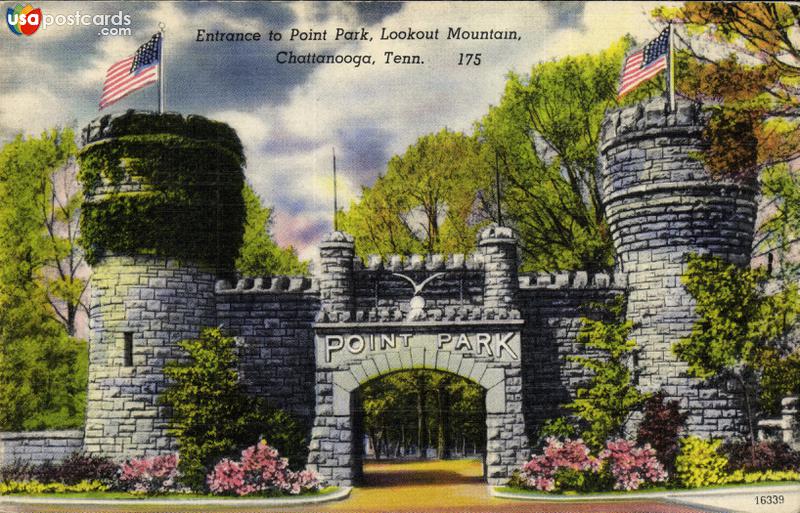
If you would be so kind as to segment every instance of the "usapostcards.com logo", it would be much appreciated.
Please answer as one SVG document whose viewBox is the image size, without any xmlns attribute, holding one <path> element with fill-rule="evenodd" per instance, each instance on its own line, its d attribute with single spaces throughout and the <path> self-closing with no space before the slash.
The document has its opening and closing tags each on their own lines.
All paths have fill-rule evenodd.
<svg viewBox="0 0 800 513">
<path fill-rule="evenodd" d="M 35 33 L 39 28 L 46 29 L 49 25 L 86 26 L 102 26 L 98 35 L 103 36 L 131 35 L 131 16 L 120 11 L 115 14 L 98 14 L 94 15 L 84 14 L 78 11 L 68 15 L 43 15 L 40 8 L 35 9 L 29 4 L 25 6 L 18 4 L 13 8 L 8 8 L 6 21 L 12 33 L 18 36 L 23 35 L 29 36 Z"/>
<path fill-rule="evenodd" d="M 8 8 L 6 20 L 11 32 L 17 35 L 24 35 L 29 36 L 35 33 L 38 29 L 42 21 L 42 13 L 40 8 L 35 9 L 29 4 L 24 7 L 19 3 L 13 8 Z"/>
</svg>

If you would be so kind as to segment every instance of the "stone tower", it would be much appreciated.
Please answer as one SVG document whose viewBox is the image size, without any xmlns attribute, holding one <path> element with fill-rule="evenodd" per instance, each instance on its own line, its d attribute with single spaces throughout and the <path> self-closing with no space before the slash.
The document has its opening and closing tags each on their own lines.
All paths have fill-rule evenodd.
<svg viewBox="0 0 800 513">
<path fill-rule="evenodd" d="M 609 113 L 602 126 L 600 154 L 604 203 L 621 270 L 627 274 L 629 289 L 627 317 L 637 325 L 632 334 L 639 344 L 638 367 L 639 385 L 646 390 L 663 389 L 669 398 L 680 400 L 682 407 L 689 411 L 688 426 L 692 433 L 726 436 L 741 432 L 744 422 L 739 416 L 735 395 L 727 393 L 725 383 L 711 383 L 689 378 L 686 373 L 687 366 L 674 355 L 671 345 L 689 334 L 696 318 L 693 300 L 681 283 L 688 253 L 712 254 L 741 265 L 749 263 L 756 211 L 755 183 L 711 178 L 697 155 L 703 148 L 701 134 L 706 120 L 699 104 L 679 100 L 674 113 L 668 113 L 663 97 Z"/>
<path fill-rule="evenodd" d="M 87 253 L 92 264 L 91 293 L 89 382 L 84 447 L 88 453 L 120 459 L 173 451 L 175 442 L 166 435 L 167 409 L 157 401 L 165 385 L 164 364 L 180 357 L 179 340 L 197 336 L 200 328 L 216 325 L 214 285 L 216 277 L 231 268 L 232 257 L 225 248 L 238 248 L 242 232 L 242 149 L 238 137 L 228 126 L 199 117 L 129 111 L 121 116 L 97 118 L 84 131 L 80 161 L 85 200 L 82 216 L 82 234 L 90 244 Z"/>
</svg>

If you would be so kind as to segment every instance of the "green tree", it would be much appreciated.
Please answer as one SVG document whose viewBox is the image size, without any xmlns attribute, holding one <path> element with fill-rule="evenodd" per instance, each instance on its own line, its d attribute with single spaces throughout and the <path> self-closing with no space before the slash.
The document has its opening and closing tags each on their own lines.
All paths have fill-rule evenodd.
<svg viewBox="0 0 800 513">
<path fill-rule="evenodd" d="M 789 165 L 800 153 L 800 119 L 796 112 L 800 103 L 800 90 L 798 86 L 800 46 L 795 35 L 800 28 L 800 10 L 795 4 L 777 2 L 687 2 L 680 7 L 660 7 L 653 14 L 663 21 L 672 20 L 678 42 L 676 64 L 677 92 L 683 96 L 705 103 L 712 117 L 703 133 L 708 147 L 701 155 L 712 174 L 728 178 L 752 180 L 758 175 L 766 198 L 765 221 L 758 228 L 753 256 L 778 255 L 779 271 L 797 275 L 796 259 L 787 258 L 800 230 L 797 184 Z"/>
<path fill-rule="evenodd" d="M 486 189 L 490 175 L 480 156 L 479 144 L 474 138 L 444 129 L 438 133 L 422 136 L 401 155 L 395 156 L 389 161 L 385 175 L 378 178 L 372 187 L 363 187 L 361 201 L 351 204 L 349 211 L 339 214 L 339 226 L 354 236 L 357 249 L 362 257 L 371 254 L 385 255 L 396 253 L 450 254 L 468 252 L 474 248 L 476 235 L 482 223 L 476 219 L 479 193 Z"/>
<path fill-rule="evenodd" d="M 582 319 L 582 325 L 576 340 L 588 349 L 599 352 L 599 356 L 568 356 L 569 360 L 576 362 L 590 371 L 592 375 L 587 385 L 577 388 L 574 400 L 564 406 L 577 418 L 582 437 L 587 444 L 595 450 L 601 450 L 610 437 L 620 435 L 624 424 L 634 410 L 648 397 L 639 391 L 633 383 L 629 363 L 631 357 L 637 346 L 635 341 L 628 338 L 633 325 L 631 321 L 624 321 L 624 298 L 619 295 L 615 302 L 605 307 L 612 318 L 607 320 Z"/>
<path fill-rule="evenodd" d="M 83 422 L 87 373 L 86 342 L 70 338 L 66 330 L 55 318 L 55 313 L 50 303 L 54 296 L 47 294 L 55 291 L 46 284 L 57 282 L 60 278 L 47 268 L 65 254 L 54 249 L 61 246 L 61 234 L 50 236 L 45 225 L 53 192 L 53 174 L 67 166 L 75 151 L 74 134 L 70 129 L 45 131 L 39 138 L 17 137 L 0 150 L 0 429 L 10 430 L 79 427 Z"/>
<path fill-rule="evenodd" d="M 235 262 L 236 269 L 240 274 L 248 276 L 291 275 L 308 275 L 308 261 L 299 261 L 296 250 L 292 247 L 282 248 L 276 244 L 272 238 L 270 231 L 272 223 L 272 209 L 263 205 L 262 201 L 249 184 L 245 184 L 243 193 L 246 215 L 242 246 Z"/>
<path fill-rule="evenodd" d="M 703 379 L 718 377 L 735 380 L 739 385 L 744 400 L 751 444 L 755 444 L 755 427 L 756 413 L 752 381 L 762 374 L 768 376 L 766 390 L 774 397 L 780 396 L 781 392 L 798 391 L 799 382 L 789 383 L 790 390 L 775 391 L 773 387 L 784 387 L 779 378 L 775 383 L 775 372 L 787 365 L 796 366 L 798 362 L 794 349 L 786 337 L 800 310 L 800 299 L 796 285 L 791 285 L 772 294 L 765 294 L 764 287 L 768 276 L 763 269 L 740 268 L 719 258 L 706 255 L 690 255 L 682 281 L 696 302 L 697 319 L 689 336 L 678 341 L 673 347 L 675 354 L 690 365 L 688 370 L 691 375 Z"/>
<path fill-rule="evenodd" d="M 305 432 L 294 419 L 282 411 L 269 409 L 263 401 L 248 396 L 239 380 L 237 368 L 238 360 L 234 350 L 235 340 L 224 335 L 219 328 L 207 328 L 202 331 L 198 339 L 181 341 L 178 345 L 187 352 L 189 359 L 184 362 L 170 362 L 164 370 L 171 383 L 161 396 L 161 401 L 172 408 L 168 432 L 177 438 L 180 455 L 180 468 L 185 483 L 196 490 L 205 490 L 205 478 L 211 467 L 221 458 L 234 456 L 237 451 L 264 438 L 284 456 L 288 457 L 292 466 L 296 468 L 305 462 Z"/>
<path fill-rule="evenodd" d="M 515 229 L 520 239 L 524 270 L 587 269 L 592 271 L 607 270 L 614 265 L 614 253 L 611 238 L 605 221 L 597 170 L 600 125 L 608 108 L 617 106 L 616 91 L 621 63 L 630 41 L 622 40 L 599 54 L 565 58 L 535 65 L 527 76 L 510 73 L 501 102 L 478 122 L 476 129 L 483 146 L 484 157 L 493 169 L 496 164 L 501 174 L 503 216 Z M 633 102 L 639 95 L 627 99 Z"/>
<path fill-rule="evenodd" d="M 784 282 L 792 281 L 800 271 L 800 264 L 792 254 L 793 245 L 800 239 L 800 177 L 786 163 L 768 167 L 763 171 L 760 178 L 763 197 L 761 208 L 760 224 L 756 227 L 756 235 L 753 245 L 753 257 L 767 257 L 770 261 L 776 257 L 775 270 L 777 277 Z"/>
<path fill-rule="evenodd" d="M 476 384 L 448 373 L 421 369 L 410 371 L 401 371 L 366 383 L 361 389 L 361 404 L 364 414 L 364 428 L 377 457 L 414 454 L 418 457 L 425 458 L 428 447 L 435 446 L 440 459 L 450 458 L 454 453 L 481 450 L 485 445 L 485 414 L 483 389 Z"/>
</svg>

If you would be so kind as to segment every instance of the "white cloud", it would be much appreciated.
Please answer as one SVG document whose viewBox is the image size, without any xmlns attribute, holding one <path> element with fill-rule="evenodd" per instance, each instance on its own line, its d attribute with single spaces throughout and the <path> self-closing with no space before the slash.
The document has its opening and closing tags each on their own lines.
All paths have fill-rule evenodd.
<svg viewBox="0 0 800 513">
<path fill-rule="evenodd" d="M 5 137 L 18 132 L 22 132 L 27 135 L 38 135 L 43 131 L 54 126 L 62 126 L 71 125 L 74 120 L 70 117 L 71 113 L 62 109 L 63 103 L 61 98 L 49 89 L 45 88 L 38 88 L 34 89 L 25 89 L 4 93 L 0 105 L 0 134 Z"/>
</svg>

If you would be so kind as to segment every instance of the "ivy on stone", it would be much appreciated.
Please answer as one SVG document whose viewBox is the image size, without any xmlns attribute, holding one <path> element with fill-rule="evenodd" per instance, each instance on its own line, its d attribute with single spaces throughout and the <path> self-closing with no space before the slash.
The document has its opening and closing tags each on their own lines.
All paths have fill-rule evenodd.
<svg viewBox="0 0 800 513">
<path fill-rule="evenodd" d="M 89 142 L 80 153 L 80 179 L 87 195 L 81 222 L 81 235 L 88 263 L 95 263 L 106 254 L 150 254 L 196 261 L 209 265 L 222 272 L 231 270 L 242 240 L 245 214 L 242 193 L 244 182 L 242 167 L 245 162 L 240 141 L 231 127 L 195 116 L 186 117 L 132 112 L 106 125 L 101 139 Z"/>
<path fill-rule="evenodd" d="M 594 450 L 601 450 L 608 439 L 620 435 L 623 427 L 630 415 L 647 397 L 634 384 L 629 362 L 637 347 L 635 340 L 629 338 L 633 323 L 624 319 L 625 297 L 620 295 L 605 307 L 607 317 L 600 320 L 582 318 L 582 325 L 576 340 L 590 350 L 594 350 L 595 356 L 568 356 L 569 360 L 577 363 L 593 374 L 587 384 L 578 388 L 574 400 L 564 406 L 577 418 L 581 436 L 586 443 Z"/>
<path fill-rule="evenodd" d="M 781 395 L 800 391 L 797 351 L 787 337 L 800 312 L 800 295 L 795 284 L 788 285 L 773 294 L 766 293 L 765 286 L 769 277 L 765 269 L 742 268 L 715 256 L 690 254 L 682 282 L 696 302 L 697 319 L 692 328 L 691 334 L 675 343 L 673 349 L 676 355 L 689 364 L 688 370 L 691 375 L 703 379 L 716 378 L 733 379 L 738 383 L 744 400 L 751 444 L 755 444 L 755 423 L 754 384 L 760 383 L 763 397 L 777 403 Z M 780 375 L 791 377 L 788 383 L 776 376 Z"/>
</svg>

